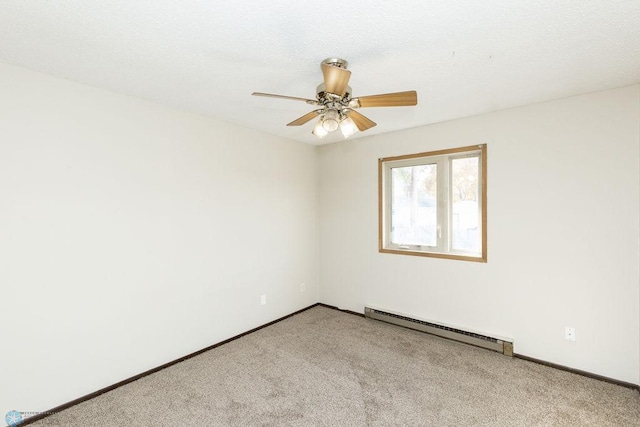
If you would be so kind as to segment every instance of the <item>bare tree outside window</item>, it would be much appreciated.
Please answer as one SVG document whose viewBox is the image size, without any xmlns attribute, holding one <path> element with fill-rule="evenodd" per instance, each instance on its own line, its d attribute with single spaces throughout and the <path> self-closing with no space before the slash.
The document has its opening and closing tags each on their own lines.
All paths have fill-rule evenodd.
<svg viewBox="0 0 640 427">
<path fill-rule="evenodd" d="M 453 159 L 451 163 L 452 207 L 452 219 L 451 223 L 452 235 L 451 248 L 458 250 L 463 250 L 473 252 L 478 252 L 481 244 L 479 222 L 480 217 L 479 204 L 479 157 L 470 157 L 464 158 Z"/>
<path fill-rule="evenodd" d="M 401 245 L 410 244 L 415 245 L 436 246 L 437 220 L 437 164 L 430 164 L 417 166 L 392 168 L 392 208 L 393 212 L 391 238 L 393 242 Z"/>
</svg>

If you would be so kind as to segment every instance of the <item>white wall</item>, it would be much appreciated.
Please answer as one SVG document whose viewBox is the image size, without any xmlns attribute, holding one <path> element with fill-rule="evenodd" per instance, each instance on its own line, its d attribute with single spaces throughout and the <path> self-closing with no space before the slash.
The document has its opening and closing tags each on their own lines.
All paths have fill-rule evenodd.
<svg viewBox="0 0 640 427">
<path fill-rule="evenodd" d="M 320 147 L 320 258 L 321 302 L 360 312 L 367 304 L 447 324 L 513 338 L 517 353 L 637 384 L 640 378 L 639 207 L 640 86 L 632 86 L 428 126 Z M 488 260 L 487 264 L 377 253 L 377 158 L 469 145 L 488 143 Z M 576 327 L 576 342 L 564 341 L 564 326 Z M 430 102 L 427 95 L 421 102 Z"/>
<path fill-rule="evenodd" d="M 41 412 L 318 302 L 317 169 L 314 147 L 243 129 L 230 124 L 13 67 L 0 64 L 0 327 L 4 343 L 0 358 L 0 415 L 12 410 Z M 267 294 L 267 305 L 259 305 L 260 294 Z M 306 282 L 307 292 L 300 293 L 300 282 Z"/>
</svg>

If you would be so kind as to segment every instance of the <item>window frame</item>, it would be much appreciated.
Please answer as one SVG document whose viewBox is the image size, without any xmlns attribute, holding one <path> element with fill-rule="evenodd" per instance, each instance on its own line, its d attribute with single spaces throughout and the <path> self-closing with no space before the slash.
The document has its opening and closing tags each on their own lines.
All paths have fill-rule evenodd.
<svg viewBox="0 0 640 427">
<path fill-rule="evenodd" d="M 487 259 L 487 144 L 479 144 L 470 146 L 427 152 L 382 158 L 378 159 L 378 206 L 379 228 L 379 252 L 397 254 L 450 259 L 486 263 Z M 399 245 L 391 242 L 391 168 L 398 167 L 432 164 L 437 162 L 438 202 L 437 206 L 438 226 L 443 225 L 438 232 L 440 234 L 435 247 L 425 247 L 417 245 Z M 479 255 L 451 249 L 452 205 L 452 177 L 450 167 L 454 159 L 476 156 L 479 156 L 479 219 L 481 246 Z"/>
</svg>

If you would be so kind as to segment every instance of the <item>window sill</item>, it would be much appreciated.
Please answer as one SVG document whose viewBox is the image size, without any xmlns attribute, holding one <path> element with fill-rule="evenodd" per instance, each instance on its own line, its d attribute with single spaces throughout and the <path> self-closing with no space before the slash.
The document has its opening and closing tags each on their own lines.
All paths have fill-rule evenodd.
<svg viewBox="0 0 640 427">
<path fill-rule="evenodd" d="M 447 259 L 465 261 L 487 263 L 487 259 L 486 254 L 483 256 L 477 256 L 461 255 L 440 253 L 409 250 L 399 249 L 394 249 L 380 248 L 378 252 L 383 253 L 417 256 Z"/>
</svg>

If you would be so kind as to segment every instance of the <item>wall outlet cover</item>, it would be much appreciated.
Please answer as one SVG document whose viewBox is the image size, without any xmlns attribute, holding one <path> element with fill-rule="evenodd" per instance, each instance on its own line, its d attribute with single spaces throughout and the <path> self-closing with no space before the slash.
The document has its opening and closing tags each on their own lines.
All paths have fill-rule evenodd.
<svg viewBox="0 0 640 427">
<path fill-rule="evenodd" d="M 565 339 L 571 341 L 575 341 L 576 338 L 575 333 L 575 328 L 571 327 L 565 327 Z"/>
</svg>

